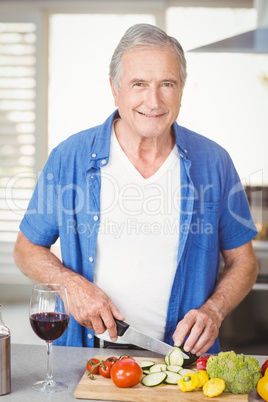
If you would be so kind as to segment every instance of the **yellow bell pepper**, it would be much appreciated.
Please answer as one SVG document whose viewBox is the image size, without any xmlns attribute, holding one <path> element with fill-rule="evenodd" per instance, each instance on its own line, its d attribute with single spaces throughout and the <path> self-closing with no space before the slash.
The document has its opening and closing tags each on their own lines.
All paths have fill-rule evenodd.
<svg viewBox="0 0 268 402">
<path fill-rule="evenodd" d="M 257 386 L 257 391 L 260 396 L 266 401 L 268 401 L 268 368 L 267 368 L 263 377 L 258 381 Z"/>
<path fill-rule="evenodd" d="M 205 371 L 207 370 L 200 370 L 196 372 L 197 375 L 199 379 L 199 383 L 198 388 L 202 388 L 205 384 L 208 380 L 209 382 L 209 376 L 207 372 Z"/>
<path fill-rule="evenodd" d="M 203 392 L 206 396 L 210 397 L 214 397 L 219 395 L 223 392 L 225 388 L 225 384 L 224 380 L 217 378 L 213 378 L 208 381 L 207 381 L 203 387 Z"/>
<path fill-rule="evenodd" d="M 191 391 L 198 387 L 199 383 L 199 379 L 197 375 L 197 373 L 189 373 L 184 375 L 183 375 L 178 382 L 178 387 L 179 385 L 180 390 L 184 392 Z"/>
</svg>

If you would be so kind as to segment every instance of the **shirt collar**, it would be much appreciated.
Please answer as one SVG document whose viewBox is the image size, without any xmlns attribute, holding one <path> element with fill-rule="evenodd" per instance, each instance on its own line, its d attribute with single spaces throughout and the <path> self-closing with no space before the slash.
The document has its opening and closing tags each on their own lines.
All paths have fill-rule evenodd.
<svg viewBox="0 0 268 402">
<path fill-rule="evenodd" d="M 114 120 L 120 118 L 118 110 L 115 110 L 107 119 L 102 125 L 98 126 L 96 135 L 94 141 L 92 145 L 90 158 L 90 164 L 89 168 L 100 168 L 107 165 L 109 161 L 110 147 L 110 143 L 112 127 Z M 184 143 L 181 128 L 175 121 L 173 124 L 175 135 L 177 148 L 180 155 L 184 160 L 188 160 L 187 153 L 187 149 Z"/>
</svg>

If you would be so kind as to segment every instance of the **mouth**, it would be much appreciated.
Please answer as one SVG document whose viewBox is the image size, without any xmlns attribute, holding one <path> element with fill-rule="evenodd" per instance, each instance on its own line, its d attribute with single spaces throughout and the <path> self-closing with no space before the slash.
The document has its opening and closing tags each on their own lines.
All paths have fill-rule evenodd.
<svg viewBox="0 0 268 402">
<path fill-rule="evenodd" d="M 164 114 L 165 113 L 157 114 L 151 114 L 143 113 L 139 111 L 137 111 L 140 115 L 150 118 L 158 118 L 163 116 Z"/>
</svg>

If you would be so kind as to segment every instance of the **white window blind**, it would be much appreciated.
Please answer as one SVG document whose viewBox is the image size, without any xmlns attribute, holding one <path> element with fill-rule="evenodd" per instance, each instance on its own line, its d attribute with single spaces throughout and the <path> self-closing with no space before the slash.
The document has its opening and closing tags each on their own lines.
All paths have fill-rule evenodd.
<svg viewBox="0 0 268 402">
<path fill-rule="evenodd" d="M 0 22 L 0 257 L 0 265 L 1 283 L 15 280 L 23 280 L 13 261 L 12 253 L 20 222 L 25 211 L 36 181 L 36 175 L 35 171 L 36 165 L 36 66 L 36 25 L 32 22 Z"/>
</svg>

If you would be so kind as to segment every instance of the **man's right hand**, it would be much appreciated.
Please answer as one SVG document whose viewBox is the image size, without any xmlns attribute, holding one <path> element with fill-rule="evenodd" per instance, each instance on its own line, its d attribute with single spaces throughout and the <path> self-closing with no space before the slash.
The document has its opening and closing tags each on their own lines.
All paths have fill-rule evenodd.
<svg viewBox="0 0 268 402">
<path fill-rule="evenodd" d="M 101 334 L 107 330 L 112 341 L 117 341 L 117 334 L 116 325 L 113 317 L 122 320 L 126 319 L 120 314 L 118 309 L 104 291 L 102 291 L 97 285 L 78 275 L 72 278 L 72 282 L 67 287 L 71 313 L 80 324 L 94 331 L 98 334 Z"/>
<path fill-rule="evenodd" d="M 77 322 L 82 325 L 93 330 L 98 334 L 104 333 L 107 328 L 110 337 L 112 341 L 117 340 L 117 334 L 116 325 L 113 318 L 114 317 L 120 320 L 124 320 L 124 318 L 108 296 L 99 287 L 77 273 L 66 267 L 62 263 L 50 250 L 49 247 L 40 246 L 33 243 L 26 238 L 22 232 L 19 232 L 16 244 L 14 250 L 14 260 L 23 273 L 37 283 L 59 283 L 65 285 L 67 290 L 71 313 Z"/>
</svg>

